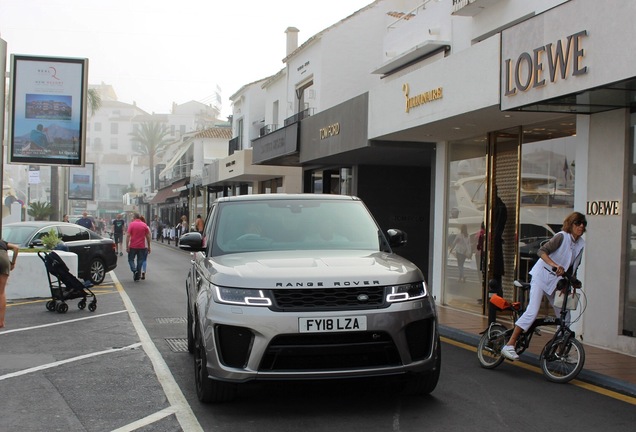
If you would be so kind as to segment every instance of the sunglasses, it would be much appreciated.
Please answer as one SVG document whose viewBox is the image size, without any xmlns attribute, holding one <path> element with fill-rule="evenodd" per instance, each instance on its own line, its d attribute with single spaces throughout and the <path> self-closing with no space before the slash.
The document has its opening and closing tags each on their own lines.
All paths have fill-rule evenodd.
<svg viewBox="0 0 636 432">
<path fill-rule="evenodd" d="M 575 221 L 573 224 L 576 226 L 584 225 L 582 226 L 586 227 L 587 225 L 587 221 L 583 221 L 579 220 L 580 221 Z"/>
</svg>

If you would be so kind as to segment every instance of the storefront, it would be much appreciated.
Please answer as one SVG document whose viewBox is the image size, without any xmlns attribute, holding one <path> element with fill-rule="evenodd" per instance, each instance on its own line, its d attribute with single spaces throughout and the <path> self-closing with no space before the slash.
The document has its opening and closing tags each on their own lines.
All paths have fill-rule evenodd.
<svg viewBox="0 0 636 432">
<path fill-rule="evenodd" d="M 152 215 L 157 215 L 159 220 L 164 225 L 171 226 L 175 226 L 180 219 L 181 215 L 188 215 L 189 203 L 188 192 L 189 178 L 184 178 L 175 182 L 170 185 L 158 190 L 154 197 L 150 200 L 149 204 L 155 208 Z"/>
<path fill-rule="evenodd" d="M 636 12 L 636 4 L 627 1 L 613 2 L 612 6 L 592 0 L 573 0 L 502 32 L 501 95 L 501 108 L 511 113 L 537 111 L 576 114 L 576 134 L 558 143 L 554 154 L 563 159 L 554 199 L 571 194 L 574 209 L 587 215 L 588 231 L 585 236 L 587 244 L 584 261 L 578 277 L 584 281 L 587 308 L 578 323 L 578 333 L 588 342 L 636 354 L 636 281 L 633 269 L 635 261 L 634 244 L 634 113 L 636 107 L 636 61 L 631 55 L 636 45 L 636 29 L 632 23 Z M 537 158 L 536 144 L 521 145 L 521 179 L 529 160 L 545 167 L 546 161 Z"/>
<path fill-rule="evenodd" d="M 427 272 L 429 260 L 428 250 L 420 245 L 429 243 L 429 231 L 420 229 L 421 225 L 428 226 L 430 222 L 430 204 L 431 163 L 435 150 L 434 144 L 424 148 L 418 143 L 405 142 L 389 143 L 382 140 L 368 140 L 369 94 L 365 93 L 305 119 L 301 123 L 299 160 L 304 170 L 303 192 L 353 195 L 361 198 L 369 208 L 383 228 L 401 228 L 409 234 L 409 243 L 398 252 L 411 260 Z"/>
<path fill-rule="evenodd" d="M 560 230 L 564 217 L 575 210 L 586 214 L 589 221 L 584 261 L 578 275 L 583 282 L 587 307 L 573 327 L 585 342 L 636 355 L 636 272 L 631 269 L 636 266 L 636 232 L 634 123 L 636 107 L 636 61 L 630 55 L 636 42 L 632 20 L 636 13 L 636 3 L 621 1 L 610 7 L 594 0 L 572 0 L 516 25 L 452 55 L 436 54 L 414 67 L 384 75 L 378 86 L 369 92 L 369 139 L 395 145 L 407 141 L 426 149 L 433 145 L 432 180 L 421 180 L 431 189 L 430 224 L 422 224 L 415 230 L 431 232 L 429 284 L 440 303 L 478 313 L 488 314 L 488 284 L 499 287 L 508 299 L 516 295 L 512 282 L 516 277 L 526 281 L 540 245 Z M 466 237 L 469 250 L 462 253 L 461 238 Z"/>
</svg>

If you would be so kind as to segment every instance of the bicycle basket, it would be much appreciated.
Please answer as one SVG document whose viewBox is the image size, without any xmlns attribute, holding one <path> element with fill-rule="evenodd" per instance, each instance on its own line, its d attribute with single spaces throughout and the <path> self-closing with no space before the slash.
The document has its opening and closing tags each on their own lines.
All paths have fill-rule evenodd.
<svg viewBox="0 0 636 432">
<path fill-rule="evenodd" d="M 509 303 L 502 297 L 496 294 L 493 294 L 490 298 L 490 303 L 492 304 L 496 307 L 501 310 L 505 310 L 509 308 L 510 307 L 510 303 Z"/>
</svg>

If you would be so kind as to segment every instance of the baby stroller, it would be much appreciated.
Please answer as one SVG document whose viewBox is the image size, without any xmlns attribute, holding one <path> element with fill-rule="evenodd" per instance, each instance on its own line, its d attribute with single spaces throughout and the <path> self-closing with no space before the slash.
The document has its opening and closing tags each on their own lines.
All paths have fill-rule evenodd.
<svg viewBox="0 0 636 432">
<path fill-rule="evenodd" d="M 97 307 L 97 300 L 93 292 L 89 288 L 93 285 L 89 282 L 84 283 L 75 277 L 61 258 L 55 251 L 38 251 L 38 255 L 46 267 L 52 299 L 45 304 L 48 311 L 56 311 L 60 313 L 67 313 L 68 307 L 66 300 L 81 298 L 78 304 L 78 309 L 84 309 L 87 304 L 87 297 L 92 297 L 92 301 L 88 305 L 88 310 L 94 312 Z"/>
</svg>

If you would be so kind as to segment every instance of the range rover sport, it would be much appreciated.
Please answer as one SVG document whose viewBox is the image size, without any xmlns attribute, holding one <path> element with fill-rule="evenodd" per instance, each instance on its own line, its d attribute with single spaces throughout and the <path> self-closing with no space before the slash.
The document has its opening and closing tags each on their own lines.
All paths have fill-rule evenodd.
<svg viewBox="0 0 636 432">
<path fill-rule="evenodd" d="M 362 201 L 350 196 L 303 194 L 266 194 L 219 198 L 212 204 L 203 233 L 187 233 L 180 239 L 179 248 L 193 252 L 192 266 L 186 280 L 188 349 L 194 356 L 196 389 L 199 400 L 206 403 L 229 401 L 235 396 L 239 384 L 254 380 L 275 380 L 367 377 L 393 375 L 404 376 L 409 393 L 428 394 L 436 387 L 440 372 L 441 354 L 435 304 L 422 273 L 414 264 L 393 253 L 392 248 L 406 242 L 406 234 L 394 228 L 383 233 Z"/>
</svg>

